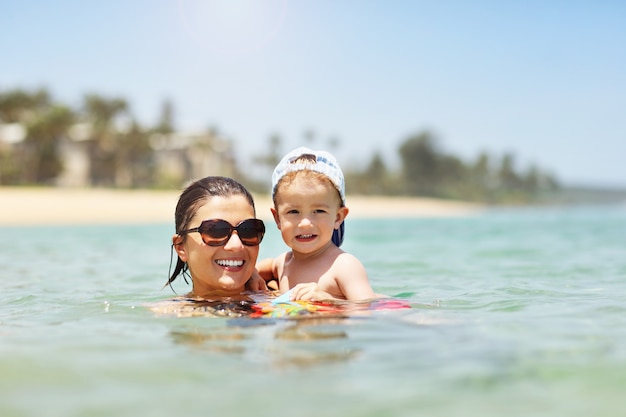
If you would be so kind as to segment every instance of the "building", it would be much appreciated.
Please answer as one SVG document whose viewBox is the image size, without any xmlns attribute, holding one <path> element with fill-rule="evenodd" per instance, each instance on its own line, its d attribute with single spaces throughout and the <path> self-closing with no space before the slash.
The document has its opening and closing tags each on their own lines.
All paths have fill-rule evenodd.
<svg viewBox="0 0 626 417">
<path fill-rule="evenodd" d="M 157 133 L 140 133 L 147 136 L 149 147 L 148 155 L 135 159 L 119 141 L 125 140 L 127 132 L 114 132 L 111 149 L 106 149 L 112 161 L 110 171 L 105 171 L 107 176 L 104 180 L 98 176 L 94 150 L 97 145 L 94 138 L 92 125 L 88 123 L 77 123 L 70 128 L 66 136 L 59 139 L 57 146 L 58 154 L 63 166 L 63 171 L 56 179 L 55 184 L 60 187 L 87 187 L 101 184 L 128 188 L 137 186 L 137 172 L 142 172 L 143 178 L 149 173 L 150 177 L 148 181 L 150 186 L 178 187 L 189 181 L 209 175 L 233 176 L 235 172 L 235 162 L 232 143 L 229 139 L 211 132 L 175 132 L 167 134 Z M 0 156 L 9 161 L 19 156 L 28 133 L 25 127 L 20 124 L 0 124 Z M 140 186 L 146 185 L 145 177 Z M 0 176 L 3 171 L 0 165 Z"/>
</svg>

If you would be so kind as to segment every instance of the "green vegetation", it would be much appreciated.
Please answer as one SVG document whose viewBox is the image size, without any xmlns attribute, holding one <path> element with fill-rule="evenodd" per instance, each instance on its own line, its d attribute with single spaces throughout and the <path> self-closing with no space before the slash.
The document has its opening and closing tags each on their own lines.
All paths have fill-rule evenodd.
<svg viewBox="0 0 626 417">
<path fill-rule="evenodd" d="M 394 171 L 387 167 L 380 152 L 375 152 L 367 165 L 359 169 L 344 169 L 349 193 L 367 195 L 408 196 L 420 196 L 481 202 L 489 204 L 521 204 L 553 201 L 561 189 L 556 178 L 533 165 L 525 172 L 516 171 L 514 154 L 505 154 L 500 159 L 483 152 L 474 162 L 467 163 L 455 156 L 442 151 L 436 138 L 430 132 L 423 132 L 409 137 L 397 148 L 401 166 Z M 278 162 L 282 154 L 280 137 L 274 134 L 269 141 L 266 154 L 256 158 L 255 162 L 271 170 Z M 259 191 L 267 190 L 266 182 L 250 182 L 250 188 Z M 330 148 L 337 147 L 337 140 L 333 138 Z"/>
<path fill-rule="evenodd" d="M 149 140 L 155 135 L 168 135 L 174 131 L 172 103 L 166 102 L 155 127 L 143 127 L 134 118 L 127 101 L 119 98 L 107 98 L 94 94 L 87 94 L 80 109 L 74 109 L 54 101 L 46 90 L 32 91 L 13 90 L 0 93 L 0 125 L 23 125 L 23 137 L 10 143 L 0 137 L 0 185 L 56 184 L 56 180 L 64 170 L 62 153 L 69 140 L 84 144 L 89 161 L 89 183 L 94 186 L 153 187 L 181 187 L 175 177 L 167 179 L 155 172 L 155 151 Z M 387 167 L 381 154 L 376 151 L 366 166 L 345 172 L 350 192 L 354 194 L 424 196 L 495 203 L 524 203 L 540 201 L 547 194 L 553 194 L 560 188 L 557 179 L 538 167 L 531 167 L 524 172 L 516 170 L 514 154 L 506 154 L 498 158 L 484 152 L 473 161 L 467 162 L 442 150 L 436 138 L 430 132 L 422 132 L 405 139 L 397 150 L 401 166 L 394 170 Z M 256 164 L 272 169 L 282 155 L 280 136 L 274 135 L 268 139 L 267 152 L 254 158 Z M 257 181 L 246 176 L 235 164 L 234 170 L 223 175 L 235 175 L 252 189 L 267 190 L 268 181 Z M 314 132 L 307 130 L 306 141 L 314 141 Z M 332 148 L 341 143 L 333 137 Z"/>
<path fill-rule="evenodd" d="M 365 171 L 348 174 L 352 191 L 364 193 L 418 196 L 425 196 L 448 199 L 454 199 L 492 203 L 525 203 L 538 201 L 546 194 L 553 193 L 559 189 L 559 184 L 554 177 L 535 166 L 530 167 L 525 173 L 516 171 L 514 154 L 506 154 L 498 159 L 486 153 L 480 154 L 476 160 L 468 163 L 455 156 L 442 151 L 435 137 L 428 132 L 422 132 L 406 139 L 398 149 L 401 165 L 398 172 L 390 171 L 386 168 L 380 155 L 375 153 Z"/>
</svg>

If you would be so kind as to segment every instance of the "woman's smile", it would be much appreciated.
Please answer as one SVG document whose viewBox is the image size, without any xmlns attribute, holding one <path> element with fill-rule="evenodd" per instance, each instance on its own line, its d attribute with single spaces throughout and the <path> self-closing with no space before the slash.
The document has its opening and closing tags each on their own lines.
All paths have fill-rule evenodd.
<svg viewBox="0 0 626 417">
<path fill-rule="evenodd" d="M 245 261 L 241 259 L 217 259 L 215 262 L 217 265 L 228 270 L 233 271 L 241 269 L 245 263 Z"/>
</svg>

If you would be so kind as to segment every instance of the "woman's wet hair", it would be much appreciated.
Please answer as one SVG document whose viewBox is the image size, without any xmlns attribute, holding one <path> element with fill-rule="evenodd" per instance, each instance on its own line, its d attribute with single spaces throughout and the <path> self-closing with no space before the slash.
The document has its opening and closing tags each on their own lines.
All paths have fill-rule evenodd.
<svg viewBox="0 0 626 417">
<path fill-rule="evenodd" d="M 176 233 L 186 230 L 199 209 L 212 197 L 223 197 L 242 196 L 246 198 L 255 213 L 255 207 L 253 197 L 243 185 L 231 178 L 219 176 L 209 176 L 198 180 L 189 185 L 180 195 L 175 211 L 175 223 Z M 165 285 L 170 285 L 181 274 L 186 283 L 189 276 L 188 265 L 177 256 L 177 262 L 173 272 L 169 277 Z M 178 237 L 183 240 L 187 237 L 183 235 Z"/>
</svg>

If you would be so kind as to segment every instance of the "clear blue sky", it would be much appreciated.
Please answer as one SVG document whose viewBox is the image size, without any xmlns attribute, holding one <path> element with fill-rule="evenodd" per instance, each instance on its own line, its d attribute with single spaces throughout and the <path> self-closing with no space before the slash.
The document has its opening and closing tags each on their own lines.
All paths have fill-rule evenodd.
<svg viewBox="0 0 626 417">
<path fill-rule="evenodd" d="M 182 130 L 201 130 L 213 126 L 234 140 L 242 167 L 254 153 L 262 152 L 271 133 L 280 133 L 285 143 L 284 150 L 303 143 L 306 130 L 315 132 L 313 148 L 326 148 L 329 138 L 340 139 L 337 157 L 345 167 L 368 161 L 373 151 L 379 150 L 392 165 L 397 159 L 397 146 L 410 135 L 427 129 L 436 135 L 445 149 L 469 161 L 485 150 L 495 155 L 514 151 L 520 170 L 532 162 L 550 170 L 565 184 L 626 186 L 626 1 L 594 0 L 429 1 L 413 0 L 113 0 L 94 2 L 74 0 L 0 0 L 0 90 L 47 87 L 56 99 L 78 109 L 86 92 L 127 99 L 136 117 L 147 126 L 156 123 L 164 99 L 174 102 L 176 127 Z"/>
</svg>

